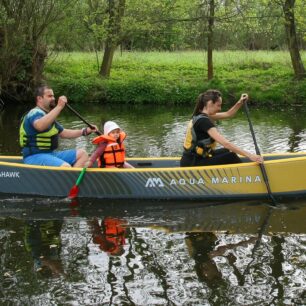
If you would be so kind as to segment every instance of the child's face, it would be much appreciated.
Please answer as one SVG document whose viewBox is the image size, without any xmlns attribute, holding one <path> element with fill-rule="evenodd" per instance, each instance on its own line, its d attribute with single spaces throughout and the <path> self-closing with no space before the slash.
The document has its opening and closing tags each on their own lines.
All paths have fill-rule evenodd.
<svg viewBox="0 0 306 306">
<path fill-rule="evenodd" d="M 115 129 L 111 131 L 108 135 L 113 138 L 117 140 L 119 137 L 120 131 L 119 127 L 118 129 Z"/>
</svg>

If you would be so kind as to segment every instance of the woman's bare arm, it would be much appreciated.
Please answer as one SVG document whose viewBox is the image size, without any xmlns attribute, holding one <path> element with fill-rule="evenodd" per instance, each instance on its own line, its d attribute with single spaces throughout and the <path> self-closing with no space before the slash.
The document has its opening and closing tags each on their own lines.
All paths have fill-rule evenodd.
<svg viewBox="0 0 306 306">
<path fill-rule="evenodd" d="M 223 136 L 218 132 L 217 128 L 213 127 L 212 129 L 211 127 L 208 131 L 209 136 L 213 138 L 217 142 L 229 150 L 240 155 L 244 156 L 248 158 L 252 161 L 259 163 L 261 163 L 263 162 L 263 158 L 259 155 L 253 154 L 246 151 L 240 148 L 232 143 Z"/>
<path fill-rule="evenodd" d="M 218 120 L 227 119 L 233 117 L 241 107 L 242 106 L 244 102 L 248 100 L 248 95 L 246 94 L 242 94 L 240 98 L 228 111 L 224 112 L 217 113 L 214 115 L 210 115 L 210 117 L 214 120 Z"/>
</svg>

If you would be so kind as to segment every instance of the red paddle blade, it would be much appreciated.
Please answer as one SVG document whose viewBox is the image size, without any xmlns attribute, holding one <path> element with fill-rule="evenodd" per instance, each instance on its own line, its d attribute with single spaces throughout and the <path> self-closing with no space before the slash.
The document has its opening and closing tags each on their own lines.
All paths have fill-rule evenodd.
<svg viewBox="0 0 306 306">
<path fill-rule="evenodd" d="M 69 193 L 68 198 L 72 199 L 77 198 L 79 191 L 79 187 L 76 185 L 74 185 L 71 189 Z"/>
</svg>

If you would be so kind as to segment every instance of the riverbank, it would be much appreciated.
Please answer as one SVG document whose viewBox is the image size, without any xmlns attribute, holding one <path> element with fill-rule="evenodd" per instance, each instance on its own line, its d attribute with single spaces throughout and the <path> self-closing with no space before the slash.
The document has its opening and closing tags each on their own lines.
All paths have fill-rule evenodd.
<svg viewBox="0 0 306 306">
<path fill-rule="evenodd" d="M 98 72 L 102 54 L 97 57 L 95 53 L 61 53 L 50 57 L 46 63 L 45 72 L 46 81 L 53 87 L 56 93 L 66 95 L 74 102 L 90 101 L 104 103 L 131 104 L 192 104 L 199 93 L 209 88 L 216 88 L 221 90 L 227 100 L 236 100 L 242 92 L 248 92 L 253 102 L 265 105 L 274 105 L 281 106 L 287 103 L 300 105 L 306 102 L 306 79 L 300 82 L 294 81 L 289 52 L 282 51 L 214 51 L 214 72 L 215 78 L 211 81 L 206 81 L 207 71 L 206 53 L 199 51 L 189 51 L 187 52 L 131 52 L 115 53 L 110 79 L 103 79 L 99 77 Z M 303 62 L 306 63 L 306 52 L 302 53 Z"/>
</svg>

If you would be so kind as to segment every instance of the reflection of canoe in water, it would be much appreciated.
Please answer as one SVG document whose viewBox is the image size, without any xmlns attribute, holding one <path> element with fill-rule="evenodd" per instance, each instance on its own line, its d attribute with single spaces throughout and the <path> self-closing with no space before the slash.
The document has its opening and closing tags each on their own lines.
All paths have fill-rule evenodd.
<svg viewBox="0 0 306 306">
<path fill-rule="evenodd" d="M 115 200 L 105 201 L 97 199 L 80 199 L 71 205 L 68 201 L 61 199 L 29 198 L 0 198 L 0 218 L 12 218 L 28 220 L 40 220 L 85 219 L 112 217 L 124 221 L 125 226 L 136 228 L 153 228 L 168 232 L 224 232 L 232 234 L 257 234 L 266 222 L 265 233 L 306 233 L 306 200 L 293 200 L 283 203 L 288 209 L 275 209 L 255 201 L 242 201 L 230 203 L 215 202 L 185 201 L 170 201 L 166 202 L 149 201 Z"/>
<path fill-rule="evenodd" d="M 267 198 L 267 191 L 260 168 L 257 164 L 244 161 L 240 164 L 219 166 L 179 168 L 179 158 L 133 158 L 128 161 L 137 168 L 131 169 L 102 169 L 94 168 L 88 169 L 80 188 L 79 197 L 91 198 L 122 199 L 199 199 L 203 200 L 240 199 L 252 199 Z M 4 193 L 16 195 L 34 195 L 52 197 L 64 197 L 68 195 L 69 191 L 74 184 L 81 170 L 72 168 L 68 169 L 61 168 L 24 165 L 20 157 L 10 157 L 0 156 L 0 193 Z M 265 155 L 265 164 L 272 192 L 277 197 L 300 197 L 306 195 L 306 152 L 295 153 L 273 154 Z"/>
<path fill-rule="evenodd" d="M 156 225 L 153 227 L 162 229 L 171 232 L 224 232 L 232 234 L 258 233 L 265 224 L 265 234 L 282 233 L 306 233 L 306 225 L 305 221 L 306 215 L 306 202 L 302 203 L 289 201 L 286 205 L 293 209 L 276 209 L 263 205 L 243 203 L 237 203 L 222 205 L 214 205 L 193 209 L 186 209 L 184 218 L 179 219 L 181 222 L 165 224 L 161 226 Z"/>
</svg>

